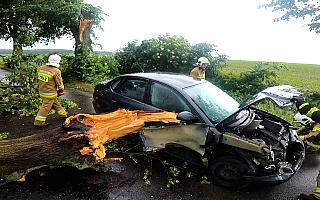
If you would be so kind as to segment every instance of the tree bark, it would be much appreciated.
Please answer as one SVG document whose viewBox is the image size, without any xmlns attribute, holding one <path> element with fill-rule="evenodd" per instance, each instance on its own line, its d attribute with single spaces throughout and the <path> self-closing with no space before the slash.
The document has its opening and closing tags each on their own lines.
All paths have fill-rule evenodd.
<svg viewBox="0 0 320 200">
<path fill-rule="evenodd" d="M 4 178 L 8 181 L 16 181 L 20 180 L 31 171 L 46 166 L 55 166 L 70 165 L 80 169 L 89 168 L 107 159 L 105 152 L 107 150 L 103 145 L 118 138 L 141 130 L 146 122 L 152 122 L 179 123 L 180 121 L 176 119 L 177 114 L 163 111 L 145 112 L 147 111 L 128 111 L 120 108 L 119 110 L 111 113 L 100 115 L 80 114 L 67 118 L 63 127 L 47 129 L 39 129 L 39 133 L 33 135 L 20 138 L 5 140 L 0 140 L 0 178 Z M 112 158 L 108 160 L 117 160 L 117 158 Z"/>
<path fill-rule="evenodd" d="M 16 181 L 22 178 L 26 174 L 33 169 L 42 167 L 43 166 L 53 166 L 70 165 L 74 166 L 85 163 L 91 164 L 93 165 L 95 161 L 94 157 L 90 156 L 84 156 L 80 154 L 79 150 L 88 145 L 88 141 L 84 138 L 61 141 L 61 138 L 69 137 L 68 136 L 67 130 L 61 127 L 47 130 L 40 133 L 25 137 L 14 139 L 0 141 L 0 177 L 5 178 L 9 181 Z"/>
</svg>

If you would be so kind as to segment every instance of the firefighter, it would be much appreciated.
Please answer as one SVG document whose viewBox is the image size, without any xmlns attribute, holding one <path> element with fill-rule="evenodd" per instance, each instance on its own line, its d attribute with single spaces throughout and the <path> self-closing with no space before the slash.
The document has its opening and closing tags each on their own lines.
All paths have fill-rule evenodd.
<svg viewBox="0 0 320 200">
<path fill-rule="evenodd" d="M 67 113 L 63 107 L 59 104 L 57 97 L 63 95 L 64 86 L 63 81 L 61 76 L 61 72 L 58 68 L 60 67 L 61 56 L 54 54 L 49 56 L 47 64 L 40 66 L 37 70 L 37 77 L 38 81 L 40 98 L 42 99 L 42 105 L 40 108 L 34 121 L 34 125 L 37 127 L 44 127 L 50 125 L 46 122 L 46 118 L 49 112 L 53 108 L 57 112 L 60 117 L 65 118 L 67 117 Z"/>
<path fill-rule="evenodd" d="M 320 137 L 319 132 L 320 134 L 320 124 L 315 122 L 310 118 L 305 115 L 300 115 L 302 114 L 298 113 L 294 116 L 295 121 L 301 123 L 303 126 L 297 130 L 297 133 L 300 139 L 307 142 L 307 150 L 311 152 L 317 152 L 319 149 L 320 148 L 316 146 L 319 146 Z"/>
<path fill-rule="evenodd" d="M 205 79 L 205 71 L 208 65 L 210 65 L 210 64 L 209 60 L 205 57 L 201 57 L 197 60 L 199 61 L 195 64 L 193 65 L 195 66 L 193 70 L 190 72 L 190 76 L 202 79 Z"/>
<path fill-rule="evenodd" d="M 314 107 L 313 107 L 306 102 L 302 96 L 297 96 L 299 97 L 295 97 L 294 100 L 296 102 L 296 106 L 298 110 L 301 114 L 311 118 L 315 123 L 320 123 L 320 112 L 318 108 Z M 315 200 L 320 199 L 320 170 L 316 179 L 317 182 L 317 186 L 312 194 L 306 195 L 308 194 L 301 193 L 298 198 L 298 199 L 303 200 Z M 319 138 L 317 137 L 320 135 L 316 135 L 312 141 L 313 142 L 309 142 L 308 145 L 315 148 L 320 148 Z"/>
</svg>

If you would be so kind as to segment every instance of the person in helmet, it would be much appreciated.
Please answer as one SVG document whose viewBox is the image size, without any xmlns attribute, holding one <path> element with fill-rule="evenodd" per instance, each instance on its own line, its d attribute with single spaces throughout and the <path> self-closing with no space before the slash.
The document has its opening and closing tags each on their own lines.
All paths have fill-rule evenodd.
<svg viewBox="0 0 320 200">
<path fill-rule="evenodd" d="M 305 102 L 305 99 L 301 96 L 297 96 L 299 97 L 294 97 L 293 100 L 295 101 L 297 109 L 300 114 L 305 115 L 310 118 L 316 123 L 320 123 L 320 111 L 318 108 L 314 107 L 312 107 L 309 103 Z M 313 193 L 308 195 L 308 194 L 301 193 L 298 198 L 300 200 L 315 200 L 320 199 L 320 170 L 319 172 L 316 179 L 317 183 L 317 187 L 316 187 L 314 192 Z M 320 148 L 319 138 L 319 134 L 315 134 L 318 136 L 315 136 L 311 143 L 310 141 L 308 144 L 309 145 L 316 148 Z"/>
<path fill-rule="evenodd" d="M 61 71 L 58 69 L 60 66 L 61 56 L 54 54 L 49 56 L 47 64 L 40 66 L 37 70 L 37 77 L 38 81 L 40 98 L 42 99 L 42 104 L 35 118 L 34 123 L 35 127 L 43 127 L 49 125 L 46 121 L 46 118 L 49 112 L 53 108 L 57 112 L 60 117 L 66 118 L 67 114 L 64 108 L 60 104 L 57 97 L 63 94 L 64 87 L 63 82 L 61 75 Z"/>
<path fill-rule="evenodd" d="M 310 152 L 315 152 L 319 150 L 320 138 L 320 124 L 313 121 L 312 119 L 305 115 L 301 115 L 300 113 L 297 113 L 294 117 L 295 122 L 297 122 L 303 125 L 300 129 L 297 130 L 297 133 L 300 139 L 307 142 L 307 150 L 312 151 Z"/>
<path fill-rule="evenodd" d="M 190 76 L 202 79 L 205 79 L 205 71 L 208 65 L 210 65 L 210 64 L 209 60 L 205 57 L 201 57 L 197 60 L 199 61 L 195 64 L 193 65 L 195 66 L 193 70 L 190 72 Z"/>
</svg>

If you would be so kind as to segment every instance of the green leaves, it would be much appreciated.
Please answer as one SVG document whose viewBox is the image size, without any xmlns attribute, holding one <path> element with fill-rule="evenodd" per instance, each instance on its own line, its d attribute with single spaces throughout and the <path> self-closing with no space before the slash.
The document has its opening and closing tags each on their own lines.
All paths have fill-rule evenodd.
<svg viewBox="0 0 320 200">
<path fill-rule="evenodd" d="M 139 46 L 137 45 L 137 41 L 129 42 L 127 46 L 116 53 L 116 58 L 120 64 L 119 72 L 122 74 L 128 73 L 157 71 L 166 72 L 173 72 L 185 74 L 189 74 L 192 69 L 193 69 L 193 65 L 199 57 L 205 56 L 213 61 L 217 59 L 211 56 L 211 52 L 218 52 L 215 48 L 216 46 L 212 44 L 204 43 L 198 44 L 191 46 L 185 38 L 181 36 L 171 36 L 168 34 L 161 36 L 147 40 L 143 40 Z M 219 61 L 214 63 L 218 66 L 222 66 Z M 217 69 L 216 65 L 211 65 L 214 66 L 211 70 L 213 71 Z M 225 57 L 225 55 L 221 55 L 221 57 Z"/>
<path fill-rule="evenodd" d="M 150 170 L 146 169 L 145 168 L 144 173 L 143 179 L 145 180 L 144 183 L 145 186 L 151 186 L 151 183 L 149 179 L 151 178 L 152 172 Z"/>
<path fill-rule="evenodd" d="M 10 133 L 8 132 L 4 132 L 0 133 L 0 141 L 7 138 Z"/>
<path fill-rule="evenodd" d="M 45 62 L 47 56 L 42 55 L 38 56 L 24 56 L 18 61 L 11 57 L 6 60 L 6 63 L 12 64 L 14 68 L 13 73 L 8 78 L 10 84 L 13 85 L 12 87 L 8 86 L 8 88 L 0 88 L 0 114 L 6 113 L 11 114 L 17 114 L 21 116 L 36 116 L 37 112 L 41 105 L 41 99 L 40 99 L 37 87 L 36 70 L 40 63 Z M 62 106 L 66 109 L 72 108 L 76 106 L 76 104 L 67 100 L 63 98 L 58 98 L 58 99 Z M 16 84 L 22 87 L 15 87 Z M 52 110 L 49 114 L 55 113 Z"/>
<path fill-rule="evenodd" d="M 273 11 L 281 11 L 282 15 L 282 16 L 275 18 L 274 21 L 287 20 L 298 18 L 302 18 L 304 20 L 308 19 L 309 23 L 308 25 L 310 30 L 311 31 L 315 31 L 316 33 L 320 33 L 319 12 L 319 8 L 320 4 L 318 1 L 306 0 L 292 1 L 294 0 L 277 0 L 275 1 L 271 1 L 270 3 L 259 6 L 260 8 L 264 7 L 265 8 L 273 8 Z M 307 18 L 306 17 L 306 16 L 311 16 Z"/>
</svg>

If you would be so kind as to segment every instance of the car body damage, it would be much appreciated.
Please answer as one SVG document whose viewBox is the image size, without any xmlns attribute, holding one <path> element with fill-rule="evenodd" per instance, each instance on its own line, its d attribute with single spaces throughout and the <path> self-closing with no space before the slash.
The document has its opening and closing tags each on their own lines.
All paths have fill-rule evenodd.
<svg viewBox="0 0 320 200">
<path fill-rule="evenodd" d="M 155 152 L 161 150 L 166 151 L 168 146 L 175 144 L 177 148 L 184 148 L 199 153 L 192 155 L 199 156 L 199 159 L 192 159 L 203 163 L 198 163 L 209 167 L 221 154 L 230 155 L 236 155 L 243 159 L 248 165 L 249 170 L 245 174 L 245 178 L 248 182 L 252 182 L 256 181 L 270 183 L 280 183 L 289 180 L 293 175 L 301 166 L 304 159 L 304 147 L 293 128 L 289 123 L 273 115 L 257 109 L 250 108 L 251 105 L 263 99 L 267 98 L 281 106 L 287 106 L 292 104 L 292 97 L 300 94 L 296 89 L 290 86 L 278 86 L 267 89 L 256 95 L 240 107 L 238 111 L 219 123 L 214 128 L 204 124 L 190 124 L 171 126 L 145 127 L 141 135 L 146 150 Z M 218 175 L 216 167 L 211 173 L 211 178 L 218 184 L 222 186 L 226 186 L 226 182 L 220 182 L 222 171 Z M 186 155 L 180 152 L 176 156 L 190 161 L 189 155 Z M 234 188 L 242 187 L 242 185 L 232 184 Z M 178 151 L 169 152 L 174 155 Z M 228 179 L 228 176 L 223 179 Z"/>
<path fill-rule="evenodd" d="M 94 95 L 93 104 L 97 113 L 112 111 L 121 108 L 132 110 L 143 110 L 147 111 L 162 110 L 178 113 L 177 119 L 182 122 L 178 125 L 153 124 L 144 128 L 140 133 L 145 147 L 145 151 L 152 152 L 162 151 L 188 162 L 205 167 L 207 175 L 216 185 L 231 189 L 238 189 L 247 187 L 251 183 L 256 182 L 276 185 L 289 180 L 299 169 L 304 161 L 305 153 L 303 142 L 298 137 L 290 123 L 270 113 L 252 107 L 252 105 L 264 99 L 268 99 L 280 106 L 288 106 L 293 104 L 293 97 L 301 95 L 296 88 L 286 85 L 271 87 L 260 92 L 241 104 L 210 82 L 193 78 L 188 76 L 157 73 L 139 73 L 120 76 L 108 82 L 104 82 L 96 85 Z"/>
<path fill-rule="evenodd" d="M 293 104 L 292 100 L 294 96 L 298 96 L 302 94 L 301 93 L 297 91 L 298 90 L 294 87 L 287 85 L 282 85 L 278 86 L 270 87 L 258 93 L 245 102 L 241 104 L 240 108 L 246 107 L 264 99 L 269 99 L 271 100 L 279 106 L 289 106 Z"/>
<path fill-rule="evenodd" d="M 167 127 L 163 126 L 157 127 L 148 127 L 144 128 L 143 132 L 142 137 L 146 151 L 156 151 L 166 147 L 167 144 L 171 144 L 173 143 L 181 145 L 189 148 L 197 152 L 202 156 L 204 155 L 205 151 L 205 146 L 206 138 L 209 128 L 209 127 L 203 124 L 193 124 L 189 125 L 182 125 Z"/>
</svg>

